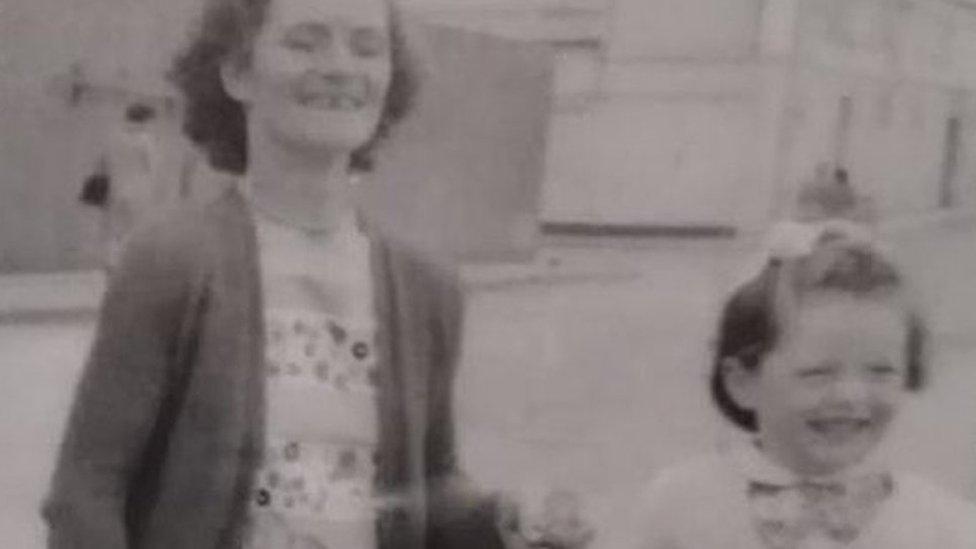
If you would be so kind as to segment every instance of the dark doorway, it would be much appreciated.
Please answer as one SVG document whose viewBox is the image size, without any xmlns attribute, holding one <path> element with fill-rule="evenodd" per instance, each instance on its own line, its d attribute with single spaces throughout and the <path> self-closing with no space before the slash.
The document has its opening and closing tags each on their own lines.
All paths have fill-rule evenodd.
<svg viewBox="0 0 976 549">
<path fill-rule="evenodd" d="M 951 208 L 955 201 L 955 183 L 958 167 L 958 160 L 960 141 L 961 120 L 957 117 L 949 117 L 946 123 L 943 159 L 939 190 L 939 207 L 944 208 Z"/>
</svg>

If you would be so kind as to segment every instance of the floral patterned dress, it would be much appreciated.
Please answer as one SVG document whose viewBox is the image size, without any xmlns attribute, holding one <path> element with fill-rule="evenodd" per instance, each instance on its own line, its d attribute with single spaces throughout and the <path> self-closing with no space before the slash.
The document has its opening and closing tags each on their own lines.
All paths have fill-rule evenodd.
<svg viewBox="0 0 976 549">
<path fill-rule="evenodd" d="M 375 320 L 372 315 L 369 282 L 368 240 L 354 229 L 326 237 L 308 234 L 268 222 L 258 222 L 258 233 L 265 293 L 267 426 L 264 460 L 256 475 L 249 507 L 248 549 L 320 548 L 369 549 L 375 548 L 375 508 L 373 501 L 374 456 L 377 443 Z"/>
</svg>

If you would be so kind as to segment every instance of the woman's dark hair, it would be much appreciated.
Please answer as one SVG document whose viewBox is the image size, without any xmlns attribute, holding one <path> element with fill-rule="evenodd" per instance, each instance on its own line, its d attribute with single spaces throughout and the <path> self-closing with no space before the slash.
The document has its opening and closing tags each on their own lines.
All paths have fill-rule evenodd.
<svg viewBox="0 0 976 549">
<path fill-rule="evenodd" d="M 244 107 L 225 91 L 221 77 L 221 66 L 228 61 L 249 62 L 251 43 L 265 22 L 271 0 L 208 0 L 199 30 L 187 49 L 175 59 L 169 77 L 182 92 L 185 99 L 183 133 L 205 152 L 211 165 L 216 169 L 237 174 L 245 173 L 247 166 L 247 131 Z M 351 154 L 350 169 L 357 171 L 370 171 L 373 167 L 375 149 L 388 135 L 393 126 L 409 113 L 416 95 L 419 77 L 417 69 L 408 49 L 399 12 L 392 2 L 387 2 L 390 18 L 391 79 L 376 131 L 370 139 Z"/>
<path fill-rule="evenodd" d="M 736 426 L 746 431 L 757 431 L 758 423 L 755 412 L 737 403 L 726 385 L 724 368 L 731 358 L 746 370 L 756 370 L 777 344 L 782 334 L 782 292 L 789 291 L 799 299 L 812 293 L 838 293 L 856 297 L 885 296 L 904 291 L 904 283 L 897 269 L 874 246 L 835 241 L 820 244 L 821 248 L 802 258 L 770 260 L 760 274 L 736 289 L 725 304 L 720 317 L 710 380 L 712 398 L 721 413 Z M 907 306 L 905 350 L 907 375 L 905 385 L 908 390 L 919 390 L 925 383 L 927 330 L 924 320 L 916 311 Z"/>
</svg>

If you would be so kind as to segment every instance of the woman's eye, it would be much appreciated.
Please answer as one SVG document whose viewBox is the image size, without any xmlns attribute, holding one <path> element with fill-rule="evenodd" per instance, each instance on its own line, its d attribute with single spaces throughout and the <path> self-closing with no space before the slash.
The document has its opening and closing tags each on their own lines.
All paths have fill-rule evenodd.
<svg viewBox="0 0 976 549">
<path fill-rule="evenodd" d="M 827 367 L 818 367 L 814 368 L 808 368 L 799 371 L 798 376 L 802 379 L 822 379 L 828 377 L 832 374 L 833 370 Z"/>
<path fill-rule="evenodd" d="M 287 38 L 283 41 L 283 45 L 287 48 L 291 50 L 303 52 L 312 52 L 316 47 L 315 41 L 305 38 Z"/>
<path fill-rule="evenodd" d="M 383 34 L 375 29 L 366 28 L 354 29 L 350 35 L 350 48 L 353 53 L 361 57 L 374 57 L 383 53 L 386 48 L 386 40 Z"/>
</svg>

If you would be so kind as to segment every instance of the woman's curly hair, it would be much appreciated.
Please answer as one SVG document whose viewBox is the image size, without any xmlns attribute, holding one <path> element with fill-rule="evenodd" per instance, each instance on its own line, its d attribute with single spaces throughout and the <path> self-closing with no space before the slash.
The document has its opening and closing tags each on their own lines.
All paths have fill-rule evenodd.
<svg viewBox="0 0 976 549">
<path fill-rule="evenodd" d="M 271 0 L 210 0 L 204 10 L 200 26 L 188 47 L 175 59 L 168 76 L 185 97 L 183 129 L 185 135 L 205 152 L 211 165 L 216 169 L 237 174 L 245 173 L 247 166 L 247 136 L 246 117 L 243 105 L 226 93 L 221 76 L 221 67 L 227 62 L 249 62 L 251 43 L 265 22 Z M 391 80 L 376 130 L 369 140 L 351 154 L 350 169 L 361 172 L 373 169 L 375 150 L 389 134 L 393 126 L 410 112 L 417 92 L 419 77 L 417 67 L 407 46 L 399 12 L 393 2 L 388 2 L 390 18 Z"/>
</svg>

